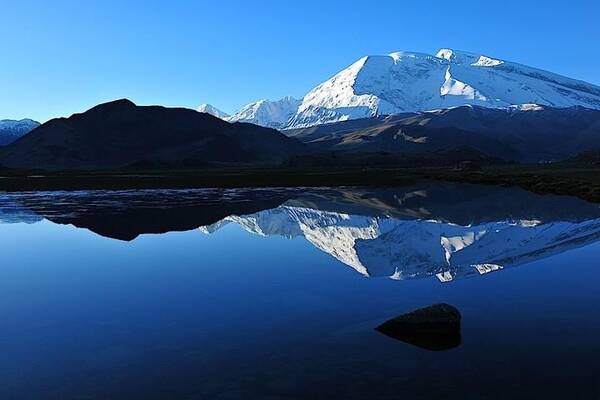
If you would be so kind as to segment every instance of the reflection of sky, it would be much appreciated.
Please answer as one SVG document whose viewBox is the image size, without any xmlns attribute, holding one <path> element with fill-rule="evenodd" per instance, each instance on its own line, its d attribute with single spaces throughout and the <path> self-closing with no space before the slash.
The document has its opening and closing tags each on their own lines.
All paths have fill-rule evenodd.
<svg viewBox="0 0 600 400">
<path fill-rule="evenodd" d="M 366 279 L 302 239 L 253 236 L 232 223 L 209 236 L 196 231 L 142 236 L 130 243 L 100 237 L 86 230 L 44 222 L 33 225 L 18 224 L 0 225 L 3 252 L 0 270 L 0 313 L 3 328 L 0 332 L 0 375 L 4 383 L 0 389 L 0 398 L 20 398 L 12 395 L 25 393 L 46 399 L 61 398 L 59 393 L 81 395 L 103 393 L 110 398 L 145 393 L 149 399 L 162 393 L 198 393 L 212 397 L 226 390 L 244 390 L 248 393 L 304 393 L 336 387 L 340 394 L 359 393 L 373 385 L 383 392 L 386 382 L 403 382 L 403 393 L 416 394 L 423 383 L 442 393 L 449 393 L 438 378 L 443 370 L 445 379 L 479 394 L 495 385 L 499 393 L 512 394 L 509 382 L 527 382 L 532 390 L 561 392 L 561 381 L 585 390 L 594 390 L 590 375 L 599 369 L 597 339 L 600 333 L 598 277 L 596 264 L 600 251 L 598 243 L 547 258 L 522 267 L 442 285 L 434 279 L 397 282 L 387 279 Z M 384 337 L 371 330 L 377 323 L 410 309 L 440 301 L 456 305 L 463 314 L 463 346 L 445 353 L 428 353 Z M 570 368 L 547 368 L 557 360 Z"/>
</svg>

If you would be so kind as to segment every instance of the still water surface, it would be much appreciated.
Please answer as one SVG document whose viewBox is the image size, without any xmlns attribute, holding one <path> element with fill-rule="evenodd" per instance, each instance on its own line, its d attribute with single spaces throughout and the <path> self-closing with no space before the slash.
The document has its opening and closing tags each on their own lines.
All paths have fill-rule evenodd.
<svg viewBox="0 0 600 400">
<path fill-rule="evenodd" d="M 344 188 L 310 189 L 235 189 L 51 192 L 0 194 L 0 241 L 2 248 L 0 275 L 0 399 L 382 399 L 459 398 L 463 399 L 554 398 L 584 399 L 600 397 L 600 264 L 600 207 L 574 198 L 536 195 L 519 189 L 426 182 L 409 187 L 378 189 Z M 459 346 L 443 351 L 432 351 L 382 335 L 373 329 L 383 322 L 413 309 L 441 302 L 452 304 L 462 313 L 462 338 Z"/>
</svg>

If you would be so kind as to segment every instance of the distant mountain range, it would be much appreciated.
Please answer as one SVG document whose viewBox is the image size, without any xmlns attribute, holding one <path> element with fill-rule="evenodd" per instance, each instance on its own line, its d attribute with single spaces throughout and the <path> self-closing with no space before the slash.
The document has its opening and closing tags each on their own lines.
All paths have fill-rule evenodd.
<svg viewBox="0 0 600 400">
<path fill-rule="evenodd" d="M 530 163 L 575 159 L 581 153 L 600 150 L 600 87 L 537 69 L 479 54 L 442 49 L 435 55 L 399 52 L 384 56 L 364 57 L 309 92 L 302 100 L 286 97 L 277 101 L 263 100 L 249 104 L 231 116 L 206 103 L 196 110 L 136 105 L 126 99 L 99 105 L 81 114 L 51 120 L 41 125 L 32 120 L 0 121 L 0 167 L 31 170 L 110 169 L 137 168 L 166 169 L 234 164 L 239 165 L 276 164 L 287 163 L 294 166 L 322 166 L 324 162 L 344 163 L 352 154 L 354 164 L 370 163 L 374 156 L 393 155 L 392 161 L 404 159 L 415 165 L 453 163 L 465 160 L 491 162 L 504 161 Z M 344 156 L 333 160 L 332 154 Z"/>
<path fill-rule="evenodd" d="M 302 100 L 285 99 L 273 102 L 265 100 L 249 104 L 235 114 L 232 120 L 282 129 L 300 128 L 341 121 L 411 112 L 427 111 L 469 104 L 493 108 L 506 108 L 513 105 L 532 104 L 557 108 L 578 106 L 600 110 L 600 87 L 595 85 L 531 67 L 481 54 L 476 54 L 449 49 L 441 49 L 435 55 L 407 52 L 397 52 L 387 55 L 365 56 L 308 92 Z"/>
<path fill-rule="evenodd" d="M 285 97 L 277 101 L 261 100 L 248 104 L 231 116 L 209 104 L 203 104 L 198 107 L 198 112 L 204 112 L 223 119 L 229 122 L 240 122 L 251 123 L 262 126 L 277 129 L 283 129 L 287 127 L 289 121 L 296 113 L 302 101 L 289 97 Z"/>
<path fill-rule="evenodd" d="M 0 146 L 6 145 L 11 143 L 28 133 L 40 125 L 40 123 L 36 121 L 30 119 L 14 120 L 10 120 L 6 119 L 4 120 L 0 120 Z"/>
<path fill-rule="evenodd" d="M 164 167 L 171 168 L 233 163 L 277 163 L 303 151 L 305 146 L 293 138 L 289 138 L 278 131 L 250 124 L 229 123 L 207 114 L 181 108 L 166 108 L 158 106 L 137 106 L 126 99 L 99 105 L 83 113 L 48 121 L 29 134 L 7 146 L 0 148 L 0 165 L 10 168 L 59 170 L 74 169 L 107 169 L 126 168 L 130 166 L 145 167 Z"/>
<path fill-rule="evenodd" d="M 0 166 L 15 169 L 78 170 L 138 168 L 147 169 L 170 169 L 227 165 L 242 166 L 292 164 L 298 167 L 325 167 L 333 162 L 337 168 L 345 163 L 371 164 L 391 155 L 394 166 L 406 159 L 413 165 L 448 165 L 466 160 L 490 163 L 502 161 L 530 163 L 575 159 L 578 154 L 600 149 L 600 111 L 581 107 L 559 108 L 536 106 L 518 106 L 499 109 L 468 105 L 427 112 L 409 113 L 344 121 L 310 127 L 279 131 L 248 123 L 228 122 L 208 114 L 188 109 L 153 106 L 137 106 L 126 99 L 99 105 L 83 113 L 49 121 L 12 143 L 0 148 Z"/>
</svg>

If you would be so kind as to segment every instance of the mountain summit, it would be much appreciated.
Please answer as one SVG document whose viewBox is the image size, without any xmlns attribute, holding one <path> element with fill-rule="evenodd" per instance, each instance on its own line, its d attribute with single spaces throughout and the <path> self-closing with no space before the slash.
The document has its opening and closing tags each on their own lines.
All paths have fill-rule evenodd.
<svg viewBox="0 0 600 400">
<path fill-rule="evenodd" d="M 289 96 L 276 101 L 264 100 L 260 100 L 247 105 L 226 120 L 230 122 L 245 122 L 277 129 L 283 129 L 288 125 L 289 121 L 296 113 L 302 101 Z"/>
<path fill-rule="evenodd" d="M 301 102 L 290 97 L 274 102 L 264 100 L 249 104 L 230 117 L 230 121 L 248 122 L 278 129 L 300 128 L 341 121 L 410 112 L 428 111 L 463 105 L 473 105 L 491 108 L 509 108 L 526 104 L 528 109 L 543 106 L 562 108 L 578 106 L 600 110 L 600 87 L 553 73 L 489 56 L 450 49 L 441 49 L 434 55 L 411 52 L 396 52 L 386 55 L 365 56 L 308 92 Z"/>
<path fill-rule="evenodd" d="M 207 113 L 229 122 L 237 122 L 250 123 L 261 126 L 277 129 L 284 129 L 290 120 L 296 113 L 302 101 L 289 96 L 287 96 L 281 99 L 273 101 L 269 100 L 260 100 L 247 104 L 231 116 L 209 104 L 201 104 L 196 111 Z"/>
<path fill-rule="evenodd" d="M 535 104 L 556 107 L 581 106 L 600 110 L 600 87 L 581 81 L 527 66 L 483 55 L 448 49 L 441 49 L 434 55 L 406 52 L 397 52 L 385 55 L 363 57 L 350 66 L 316 87 L 305 96 L 296 114 L 290 122 L 288 127 L 302 127 L 345 120 L 384 115 L 431 110 L 469 104 L 495 108 L 503 108 L 521 104 Z"/>
<path fill-rule="evenodd" d="M 227 119 L 230 115 L 226 113 L 209 104 L 204 103 L 200 105 L 197 109 L 198 112 L 206 113 L 221 119 Z"/>
</svg>

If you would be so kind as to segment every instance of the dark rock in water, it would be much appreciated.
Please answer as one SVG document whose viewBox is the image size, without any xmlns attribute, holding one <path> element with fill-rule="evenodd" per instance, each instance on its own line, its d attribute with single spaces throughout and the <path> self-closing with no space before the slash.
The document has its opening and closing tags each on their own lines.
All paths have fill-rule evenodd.
<svg viewBox="0 0 600 400">
<path fill-rule="evenodd" d="M 461 330 L 460 328 L 461 316 L 460 312 L 454 307 L 445 303 L 441 303 L 418 309 L 389 320 L 377 327 L 376 330 L 392 338 L 429 350 L 437 351 L 450 349 L 456 347 L 461 344 Z"/>
</svg>

